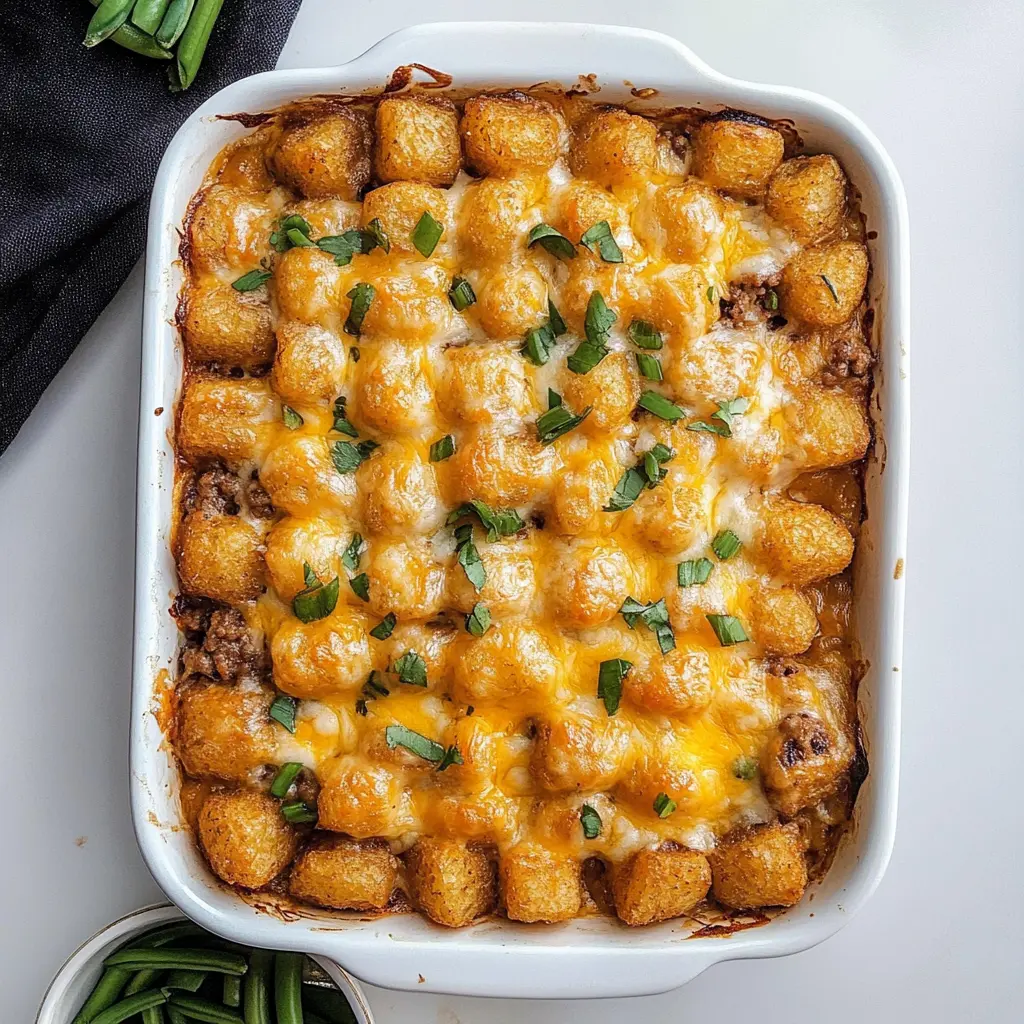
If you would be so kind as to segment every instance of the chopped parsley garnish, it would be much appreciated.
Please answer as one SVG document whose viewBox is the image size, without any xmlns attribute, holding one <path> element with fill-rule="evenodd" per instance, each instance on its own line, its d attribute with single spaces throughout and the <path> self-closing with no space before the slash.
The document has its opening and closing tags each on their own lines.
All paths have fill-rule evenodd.
<svg viewBox="0 0 1024 1024">
<path fill-rule="evenodd" d="M 391 248 L 389 239 L 383 227 L 379 218 L 373 218 L 367 225 L 364 233 L 370 237 L 386 254 L 390 253 Z"/>
<path fill-rule="evenodd" d="M 369 631 L 370 635 L 376 639 L 384 641 L 390 637 L 397 623 L 397 618 L 394 612 L 389 612 L 381 622 L 375 627 Z"/>
<path fill-rule="evenodd" d="M 239 292 L 248 292 L 260 287 L 266 283 L 273 275 L 270 271 L 257 269 L 249 272 L 237 279 L 232 283 L 232 287 Z"/>
<path fill-rule="evenodd" d="M 724 529 L 717 532 L 711 543 L 712 550 L 720 561 L 726 561 L 738 553 L 743 545 L 737 535 L 731 529 Z"/>
<path fill-rule="evenodd" d="M 730 646 L 750 640 L 738 618 L 730 615 L 714 614 L 707 614 L 706 618 L 716 635 L 721 646 Z"/>
<path fill-rule="evenodd" d="M 564 320 L 550 298 L 548 299 L 549 325 L 554 335 L 558 337 L 566 333 L 567 327 Z"/>
<path fill-rule="evenodd" d="M 549 409 L 538 418 L 536 425 L 538 439 L 542 445 L 550 445 L 557 439 L 579 426 L 587 417 L 593 409 L 588 405 L 579 415 L 575 415 L 563 404 L 560 396 L 553 392 L 549 392 Z M 558 399 L 555 405 L 550 405 L 551 395 Z"/>
<path fill-rule="evenodd" d="M 299 215 L 290 215 L 282 220 L 278 228 L 270 235 L 270 244 L 277 252 L 282 253 L 296 245 L 303 246 L 309 246 L 313 245 L 310 237 L 312 229 L 307 221 Z M 297 243 L 293 240 L 297 237 L 301 240 Z"/>
<path fill-rule="evenodd" d="M 758 761 L 753 757 L 746 755 L 742 755 L 733 762 L 732 769 L 733 775 L 738 779 L 749 781 L 755 778 L 758 772 Z"/>
<path fill-rule="evenodd" d="M 778 310 L 779 306 L 779 300 L 778 293 L 773 289 L 769 289 L 766 295 L 766 305 L 768 310 L 773 312 Z"/>
<path fill-rule="evenodd" d="M 666 654 L 675 648 L 675 638 L 670 622 L 666 603 L 664 599 L 644 605 L 632 598 L 628 598 L 619 610 L 630 629 L 635 628 L 637 621 L 642 622 L 654 633 L 662 654 Z"/>
<path fill-rule="evenodd" d="M 622 251 L 615 240 L 607 220 L 597 222 L 581 236 L 581 244 L 600 256 L 604 262 L 615 263 L 620 263 L 624 262 Z"/>
<path fill-rule="evenodd" d="M 638 369 L 642 376 L 647 379 L 652 381 L 659 382 L 663 380 L 662 366 L 658 358 L 645 352 L 635 353 Z"/>
<path fill-rule="evenodd" d="M 663 819 L 668 817 L 676 810 L 677 806 L 676 802 L 668 797 L 666 793 L 659 793 L 653 801 L 653 808 L 658 817 Z"/>
<path fill-rule="evenodd" d="M 393 749 L 400 746 L 425 760 L 438 764 L 445 758 L 446 752 L 443 746 L 402 725 L 388 725 L 385 730 L 385 737 L 388 748 Z"/>
<path fill-rule="evenodd" d="M 303 764 L 296 762 L 287 762 L 279 768 L 270 786 L 270 794 L 278 799 L 283 799 L 303 769 Z"/>
<path fill-rule="evenodd" d="M 659 443 L 643 455 L 640 461 L 621 476 L 610 500 L 603 510 L 610 512 L 620 512 L 630 508 L 645 488 L 653 488 L 664 479 L 667 472 L 661 464 L 671 460 L 675 455 L 674 451 L 663 444 Z"/>
<path fill-rule="evenodd" d="M 451 457 L 455 451 L 455 443 L 452 434 L 448 434 L 431 444 L 429 451 L 429 458 L 430 462 L 434 463 L 443 461 Z"/>
<path fill-rule="evenodd" d="M 438 772 L 442 772 L 453 764 L 460 765 L 464 763 L 463 758 L 457 746 L 453 744 L 446 749 L 437 767 Z"/>
<path fill-rule="evenodd" d="M 333 421 L 332 428 L 334 431 L 342 433 L 354 438 L 358 436 L 358 431 L 347 418 L 347 400 L 345 396 L 340 396 L 334 401 L 333 412 Z"/>
<path fill-rule="evenodd" d="M 740 397 L 724 402 L 716 402 L 718 410 L 712 414 L 709 421 L 696 421 L 687 425 L 687 429 L 696 432 L 707 432 L 726 438 L 731 438 L 734 417 L 743 414 L 749 407 L 749 399 Z"/>
<path fill-rule="evenodd" d="M 602 827 L 602 821 L 597 811 L 590 804 L 583 804 L 580 810 L 580 821 L 585 839 L 595 839 L 600 835 Z"/>
<path fill-rule="evenodd" d="M 633 319 L 628 328 L 627 333 L 633 344 L 640 348 L 648 350 L 660 350 L 663 346 L 663 340 L 661 334 L 653 324 L 641 319 Z"/>
<path fill-rule="evenodd" d="M 544 365 L 549 361 L 551 349 L 555 342 L 555 334 L 549 323 L 529 330 L 524 334 L 524 344 L 520 351 L 536 365 Z"/>
<path fill-rule="evenodd" d="M 363 572 L 349 580 L 349 584 L 351 589 L 363 602 L 369 602 L 369 581 L 367 573 Z"/>
<path fill-rule="evenodd" d="M 301 415 L 289 406 L 285 405 L 282 408 L 282 419 L 285 426 L 290 430 L 296 430 L 304 424 L 304 420 Z"/>
<path fill-rule="evenodd" d="M 340 582 L 337 576 L 327 584 L 322 584 L 317 578 L 308 563 L 304 563 L 303 568 L 306 587 L 295 596 L 292 601 L 293 612 L 302 622 L 307 623 L 321 619 L 334 612 L 338 599 Z"/>
<path fill-rule="evenodd" d="M 297 701 L 292 697 L 280 693 L 270 706 L 269 713 L 270 718 L 276 721 L 292 734 L 296 729 L 296 719 Z"/>
<path fill-rule="evenodd" d="M 548 393 L 547 397 L 548 405 L 548 409 L 550 410 L 562 405 L 563 403 L 562 397 L 555 391 L 552 388 L 548 388 Z"/>
<path fill-rule="evenodd" d="M 373 301 L 376 289 L 370 284 L 362 282 L 355 285 L 345 296 L 351 300 L 350 310 L 344 325 L 345 332 L 355 336 L 359 335 L 366 315 Z"/>
<path fill-rule="evenodd" d="M 412 241 L 415 248 L 425 257 L 429 258 L 434 251 L 444 231 L 444 226 L 432 217 L 428 211 L 424 211 L 412 232 Z"/>
<path fill-rule="evenodd" d="M 638 406 L 668 422 L 675 422 L 685 415 L 684 411 L 678 406 L 662 395 L 652 390 L 646 390 L 641 396 L 638 402 Z"/>
<path fill-rule="evenodd" d="M 491 622 L 491 613 L 487 607 L 477 602 L 474 606 L 470 614 L 466 616 L 465 624 L 467 632 L 474 636 L 479 637 L 483 635 L 490 628 Z"/>
<path fill-rule="evenodd" d="M 316 245 L 322 250 L 334 256 L 336 264 L 340 266 L 349 265 L 354 255 L 368 253 L 379 244 L 372 234 L 355 229 L 350 229 L 339 235 L 326 236 L 317 240 Z"/>
<path fill-rule="evenodd" d="M 398 677 L 400 682 L 410 685 L 427 687 L 427 673 L 425 661 L 419 654 L 413 651 L 407 651 L 393 663 L 393 671 Z"/>
<path fill-rule="evenodd" d="M 819 274 L 821 279 L 827 287 L 835 304 L 839 305 L 839 297 L 836 288 L 829 278 L 824 274 Z"/>
<path fill-rule="evenodd" d="M 455 535 L 457 543 L 458 562 L 462 567 L 467 577 L 478 593 L 482 589 L 486 581 L 486 571 L 472 537 L 472 524 L 465 524 L 456 528 Z"/>
<path fill-rule="evenodd" d="M 618 709 L 621 699 L 624 680 L 632 667 L 632 663 L 624 659 L 618 658 L 600 662 L 597 695 L 604 703 L 608 716 L 614 715 Z"/>
<path fill-rule="evenodd" d="M 281 805 L 281 815 L 291 824 L 306 824 L 315 823 L 318 819 L 317 810 L 312 806 L 302 801 L 292 801 Z"/>
<path fill-rule="evenodd" d="M 573 259 L 576 255 L 576 249 L 572 242 L 556 229 L 550 225 L 542 223 L 532 228 L 528 235 L 527 244 L 529 248 L 538 243 L 549 253 L 561 259 Z"/>
<path fill-rule="evenodd" d="M 595 290 L 590 296 L 585 317 L 585 330 L 586 338 L 567 359 L 567 366 L 573 373 L 586 374 L 602 361 L 609 353 L 607 346 L 608 335 L 617 318 L 616 314 L 607 306 L 601 294 Z"/>
<path fill-rule="evenodd" d="M 677 582 L 680 587 L 688 587 L 706 583 L 713 569 L 713 563 L 705 557 L 694 560 L 690 560 L 679 563 L 677 567 Z"/>
<path fill-rule="evenodd" d="M 332 461 L 336 470 L 342 474 L 354 472 L 365 459 L 379 446 L 377 442 L 370 440 L 365 440 L 356 444 L 346 441 L 334 441 L 330 446 Z"/>
<path fill-rule="evenodd" d="M 349 544 L 343 553 L 341 559 L 343 566 L 349 570 L 354 572 L 359 567 L 360 557 L 360 552 L 363 542 L 362 536 L 358 533 L 354 533 Z"/>
<path fill-rule="evenodd" d="M 477 301 L 475 293 L 469 281 L 464 277 L 456 276 L 453 280 L 448 294 L 451 304 L 457 311 L 462 312 Z"/>
<path fill-rule="evenodd" d="M 511 536 L 526 526 L 515 509 L 493 509 L 485 503 L 476 499 L 472 500 L 449 513 L 446 519 L 446 525 L 452 526 L 461 518 L 467 515 L 475 514 L 487 531 L 487 540 L 492 542 L 502 537 Z"/>
</svg>

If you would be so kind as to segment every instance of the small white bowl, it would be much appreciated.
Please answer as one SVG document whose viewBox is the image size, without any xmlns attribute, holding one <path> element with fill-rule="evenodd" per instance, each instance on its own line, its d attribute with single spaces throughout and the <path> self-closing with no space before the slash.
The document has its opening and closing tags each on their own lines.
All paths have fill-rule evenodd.
<svg viewBox="0 0 1024 1024">
<path fill-rule="evenodd" d="M 102 960 L 131 938 L 166 923 L 184 919 L 184 915 L 173 905 L 161 904 L 140 909 L 113 922 L 90 937 L 65 961 L 48 987 L 36 1018 L 36 1024 L 69 1024 L 102 974 Z M 349 1003 L 358 1024 L 373 1024 L 374 1019 L 359 982 L 331 961 L 320 957 L 313 957 L 330 976 Z"/>
</svg>

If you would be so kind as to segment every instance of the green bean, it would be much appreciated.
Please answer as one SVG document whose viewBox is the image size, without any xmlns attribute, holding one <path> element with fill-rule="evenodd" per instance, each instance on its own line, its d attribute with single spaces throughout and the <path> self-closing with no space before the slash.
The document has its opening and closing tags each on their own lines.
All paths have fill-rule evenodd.
<svg viewBox="0 0 1024 1024">
<path fill-rule="evenodd" d="M 169 973 L 163 987 L 170 989 L 180 989 L 195 993 L 200 989 L 207 975 L 206 971 L 200 971 L 176 969 Z"/>
<path fill-rule="evenodd" d="M 119 967 L 113 967 L 105 970 L 99 981 L 90 994 L 85 1003 L 73 1020 L 71 1024 L 88 1024 L 101 1012 L 115 1003 L 131 977 L 131 970 Z"/>
<path fill-rule="evenodd" d="M 109 1007 L 93 1019 L 92 1024 L 119 1024 L 123 1021 L 150 1008 L 163 1005 L 167 1001 L 167 997 L 159 990 L 147 990 L 120 1001 Z"/>
<path fill-rule="evenodd" d="M 164 1024 L 165 1019 L 162 1006 L 157 1006 L 148 1008 L 142 1012 L 141 1017 L 142 1024 Z"/>
<path fill-rule="evenodd" d="M 182 90 L 187 89 L 194 81 L 205 52 L 212 30 L 225 0 L 197 0 L 196 6 L 188 22 L 187 28 L 182 36 L 176 51 L 176 61 L 178 81 Z"/>
<path fill-rule="evenodd" d="M 151 36 L 157 31 L 169 4 L 171 0 L 137 0 L 131 15 L 131 22 L 141 30 Z"/>
<path fill-rule="evenodd" d="M 244 1024 L 241 1016 L 234 1012 L 208 1000 L 191 995 L 172 993 L 168 1000 L 170 1005 L 184 1013 L 186 1017 L 211 1024 Z"/>
<path fill-rule="evenodd" d="M 274 981 L 277 1024 L 303 1024 L 301 1000 L 303 954 L 282 952 L 275 955 L 275 970 Z"/>
<path fill-rule="evenodd" d="M 90 21 L 83 42 L 84 47 L 90 48 L 110 37 L 127 20 L 135 0 L 102 0 Z"/>
<path fill-rule="evenodd" d="M 123 966 L 136 969 L 161 968 L 172 970 L 189 970 L 242 975 L 247 971 L 246 958 L 234 953 L 190 948 L 166 949 L 148 949 L 140 947 L 128 947 L 118 951 L 104 961 L 105 966 Z"/>
<path fill-rule="evenodd" d="M 155 988 L 159 987 L 157 983 L 160 979 L 164 972 L 156 969 L 147 969 L 137 971 L 123 992 L 124 996 L 133 995 L 150 988 Z"/>
<path fill-rule="evenodd" d="M 110 41 L 140 55 L 156 59 L 167 60 L 172 57 L 172 53 L 161 46 L 150 36 L 126 22 L 109 37 Z M 100 0 L 89 0 L 94 7 L 99 5 Z M 194 928 L 194 924 L 188 926 Z"/>
<path fill-rule="evenodd" d="M 184 1013 L 172 1006 L 168 1004 L 166 1008 L 167 1010 L 167 1016 L 170 1024 L 188 1024 L 188 1019 Z"/>
<path fill-rule="evenodd" d="M 273 954 L 265 950 L 255 950 L 250 957 L 249 969 L 243 980 L 243 1008 L 245 1024 L 272 1024 L 270 1007 L 269 982 Z"/>
<path fill-rule="evenodd" d="M 195 0 L 171 0 L 168 8 L 154 37 L 157 42 L 168 49 L 176 43 L 184 31 L 191 15 Z"/>
<path fill-rule="evenodd" d="M 330 1024 L 355 1024 L 356 1019 L 350 1005 L 344 995 L 336 989 L 327 989 L 308 985 L 303 988 L 302 998 L 304 1007 L 314 1011 L 319 1016 L 324 1019 Z"/>
<path fill-rule="evenodd" d="M 222 983 L 222 1001 L 226 1006 L 237 1008 L 241 1006 L 241 981 L 239 977 L 231 975 L 224 975 Z"/>
<path fill-rule="evenodd" d="M 132 947 L 155 948 L 164 946 L 183 938 L 201 937 L 207 934 L 198 926 L 188 921 L 184 921 L 159 928 L 143 934 L 132 942 Z"/>
</svg>

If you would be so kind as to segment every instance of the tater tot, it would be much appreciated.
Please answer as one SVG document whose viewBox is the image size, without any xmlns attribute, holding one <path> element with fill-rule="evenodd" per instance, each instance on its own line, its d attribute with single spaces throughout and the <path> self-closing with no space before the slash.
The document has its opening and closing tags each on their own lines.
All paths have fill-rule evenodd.
<svg viewBox="0 0 1024 1024">
<path fill-rule="evenodd" d="M 751 625 L 754 639 L 759 643 L 766 653 L 778 655 L 794 655 L 802 653 L 808 649 L 818 630 L 818 623 L 812 605 L 799 590 L 789 587 L 776 588 L 762 588 L 756 591 L 751 602 Z"/>
<path fill-rule="evenodd" d="M 530 542 L 516 537 L 490 544 L 477 538 L 476 545 L 487 577 L 480 592 L 468 578 L 462 565 L 456 563 L 449 569 L 449 600 L 455 608 L 465 614 L 469 613 L 478 602 L 484 604 L 495 617 L 527 612 L 537 592 L 537 574 Z"/>
<path fill-rule="evenodd" d="M 184 322 L 181 326 L 188 354 L 198 362 L 215 362 L 226 368 L 240 367 L 244 370 L 256 370 L 267 365 L 273 357 L 273 333 L 270 329 L 270 308 L 258 292 L 239 292 L 214 278 L 206 278 L 189 288 L 185 300 Z"/>
<path fill-rule="evenodd" d="M 266 458 L 259 479 L 276 507 L 297 516 L 311 516 L 327 514 L 346 515 L 355 509 L 357 492 L 354 474 L 339 472 L 332 458 L 332 443 L 323 437 L 296 433 L 275 447 Z"/>
<path fill-rule="evenodd" d="M 642 391 L 634 354 L 625 352 L 612 352 L 586 374 L 578 374 L 567 370 L 562 377 L 563 397 L 566 404 L 578 414 L 588 407 L 592 410 L 580 428 L 585 433 L 595 435 L 616 431 L 628 423 Z"/>
<path fill-rule="evenodd" d="M 274 525 L 267 537 L 265 560 L 271 585 L 282 599 L 289 601 L 306 586 L 304 579 L 304 565 L 308 564 L 320 580 L 329 581 L 335 576 L 343 576 L 341 558 L 352 537 L 352 530 L 342 524 L 322 518 L 309 519 L 286 515 Z"/>
<path fill-rule="evenodd" d="M 279 418 L 279 405 L 265 379 L 236 379 L 213 377 L 194 377 L 186 386 L 181 400 L 177 437 L 178 451 L 188 460 L 220 458 L 231 464 L 258 457 L 264 451 L 270 424 Z"/>
<path fill-rule="evenodd" d="M 689 475 L 683 471 L 674 471 L 670 463 L 667 477 L 658 487 L 643 492 L 627 514 L 634 522 L 638 531 L 649 545 L 659 552 L 670 553 L 685 550 L 708 529 L 708 511 L 702 491 L 688 483 Z"/>
<path fill-rule="evenodd" d="M 434 393 L 426 371 L 425 351 L 398 342 L 388 341 L 379 343 L 362 356 L 355 371 L 356 382 L 352 413 L 358 420 L 383 433 L 393 435 L 415 432 L 432 422 L 434 407 Z"/>
<path fill-rule="evenodd" d="M 549 517 L 545 525 L 555 533 L 572 536 L 594 529 L 607 517 L 602 510 L 608 502 L 623 471 L 610 444 L 590 445 L 585 450 L 568 455 L 566 468 L 559 473 L 552 489 L 549 507 Z"/>
<path fill-rule="evenodd" d="M 441 502 L 434 469 L 420 454 L 413 445 L 391 442 L 375 451 L 357 470 L 356 479 L 363 502 L 363 518 L 368 530 L 373 534 L 426 535 L 440 528 L 445 518 L 445 510 Z"/>
<path fill-rule="evenodd" d="M 374 277 L 375 294 L 363 321 L 362 333 L 369 338 L 417 342 L 443 335 L 451 321 L 452 309 L 448 296 L 449 281 L 445 270 L 434 261 L 421 261 L 396 266 Z M 350 305 L 347 299 L 343 306 L 346 316 Z"/>
<path fill-rule="evenodd" d="M 411 827 L 410 794 L 404 785 L 402 770 L 388 766 L 367 764 L 362 758 L 343 756 L 319 765 L 318 772 L 321 787 L 318 798 L 318 828 L 345 833 L 357 839 L 397 836 Z"/>
<path fill-rule="evenodd" d="M 657 130 L 653 122 L 620 109 L 611 109 L 596 113 L 577 127 L 569 156 L 570 167 L 575 174 L 592 179 L 607 187 L 623 185 L 639 185 L 651 179 L 657 165 Z"/>
<path fill-rule="evenodd" d="M 531 178 L 486 178 L 467 186 L 459 218 L 459 240 L 473 259 L 504 264 L 516 255 L 525 251 L 526 241 L 533 224 L 529 222 L 528 213 L 541 196 L 541 182 Z"/>
<path fill-rule="evenodd" d="M 437 613 L 443 604 L 446 578 L 445 567 L 437 561 L 429 544 L 411 537 L 406 541 L 394 539 L 378 541 L 373 545 L 365 568 L 369 585 L 369 606 L 372 612 L 382 617 L 393 611 L 401 619 L 425 619 Z"/>
<path fill-rule="evenodd" d="M 794 440 L 804 451 L 806 469 L 826 469 L 840 466 L 864 458 L 871 441 L 871 430 L 864 404 L 840 389 L 827 389 L 805 384 L 798 392 L 795 400 L 786 409 L 787 418 L 794 429 Z"/>
<path fill-rule="evenodd" d="M 489 431 L 481 431 L 465 439 L 450 462 L 457 500 L 464 501 L 476 498 L 494 506 L 518 505 L 537 497 L 550 482 L 559 464 L 559 458 L 554 448 L 541 446 L 535 437 Z"/>
<path fill-rule="evenodd" d="M 195 267 L 208 270 L 233 269 L 239 277 L 245 272 L 259 267 L 261 260 L 270 257 L 269 241 L 273 215 L 269 194 L 249 191 L 217 184 L 207 188 L 193 209 L 188 228 L 191 261 Z"/>
<path fill-rule="evenodd" d="M 798 240 L 804 243 L 813 243 L 834 233 L 840 225 L 845 211 L 847 178 L 837 160 L 832 155 L 803 156 L 784 161 L 770 178 L 764 207 L 774 219 L 789 229 Z"/>
<path fill-rule="evenodd" d="M 253 600 L 263 592 L 265 571 L 260 536 L 253 527 L 237 516 L 216 516 L 207 518 L 198 510 L 188 516 L 180 531 L 178 566 L 179 578 L 184 592 L 232 604 Z"/>
<path fill-rule="evenodd" d="M 842 522 L 820 506 L 790 501 L 776 501 L 766 507 L 763 530 L 763 545 L 765 554 L 772 570 L 788 582 L 800 586 L 835 575 L 845 569 L 852 559 L 854 547 L 853 537 Z"/>
<path fill-rule="evenodd" d="M 803 250 L 790 261 L 783 270 L 780 291 L 783 312 L 810 325 L 820 327 L 833 327 L 843 324 L 853 315 L 861 301 L 866 285 L 869 267 L 867 251 L 862 244 L 851 241 L 842 241 Z"/>
<path fill-rule="evenodd" d="M 341 322 L 340 311 L 347 269 L 337 266 L 332 256 L 316 247 L 292 247 L 276 258 L 273 282 L 280 314 L 283 319 L 321 325 L 333 329 L 340 329 Z"/>
<path fill-rule="evenodd" d="M 556 224 L 571 241 L 576 242 L 593 226 L 602 221 L 607 221 L 614 237 L 624 245 L 624 236 L 630 225 L 629 211 L 611 192 L 593 182 L 583 179 L 573 179 L 565 189 L 560 205 L 560 219 Z"/>
<path fill-rule="evenodd" d="M 507 700 L 519 703 L 526 697 L 542 704 L 550 695 L 558 682 L 560 671 L 558 658 L 544 634 L 533 626 L 511 620 L 495 623 L 480 639 L 461 640 L 459 651 L 453 658 L 452 681 L 452 695 L 458 700 L 473 704 L 500 703 Z"/>
<path fill-rule="evenodd" d="M 556 549 L 556 559 L 549 573 L 550 585 L 547 590 L 548 606 L 556 622 L 572 628 L 582 628 L 596 626 L 611 619 L 634 588 L 635 572 L 627 554 L 614 540 L 575 540 Z"/>
<path fill-rule="evenodd" d="M 702 711 L 712 700 L 711 666 L 707 650 L 695 642 L 677 641 L 676 648 L 664 655 L 652 658 L 645 664 L 635 666 L 626 679 L 626 693 L 633 702 L 649 710 L 673 715 Z"/>
<path fill-rule="evenodd" d="M 282 817 L 280 801 L 260 790 L 245 788 L 238 790 L 211 794 L 205 801 L 199 814 L 198 829 L 200 840 L 210 865 L 219 878 L 230 884 L 249 889 L 258 889 L 266 885 L 285 869 L 295 855 L 298 843 L 296 830 Z"/>
<path fill-rule="evenodd" d="M 398 863 L 386 843 L 378 840 L 357 841 L 339 836 L 318 834 L 296 859 L 288 878 L 288 890 L 292 896 L 316 905 L 335 909 L 369 911 L 380 910 L 386 907 L 397 883 Z"/>
<path fill-rule="evenodd" d="M 562 715 L 544 717 L 535 724 L 537 732 L 531 763 L 531 771 L 539 786 L 550 792 L 594 791 L 608 789 L 617 782 L 625 770 L 631 744 L 630 728 L 619 719 Z"/>
<path fill-rule="evenodd" d="M 346 200 L 355 200 L 369 181 L 371 173 L 371 150 L 373 134 L 368 118 L 360 111 L 344 109 L 286 129 L 269 155 L 269 165 L 279 181 L 308 198 L 339 197 Z"/>
<path fill-rule="evenodd" d="M 492 909 L 496 898 L 495 866 L 483 852 L 453 840 L 421 837 L 405 857 L 410 894 L 415 904 L 435 922 L 453 928 L 465 926 Z"/>
<path fill-rule="evenodd" d="M 801 900 L 808 879 L 803 846 L 797 825 L 772 823 L 737 830 L 724 838 L 709 856 L 712 873 L 712 888 L 715 898 L 724 905 L 736 909 L 754 909 L 773 906 L 792 906 Z"/>
<path fill-rule="evenodd" d="M 520 338 L 528 330 L 546 322 L 548 314 L 548 285 L 542 274 L 530 263 L 500 267 L 482 282 L 478 294 L 478 301 L 475 307 L 482 327 L 493 339 Z"/>
<path fill-rule="evenodd" d="M 510 920 L 528 922 L 555 922 L 570 919 L 579 913 L 582 903 L 582 880 L 579 866 L 576 861 L 538 846 L 519 844 L 501 857 L 499 870 L 502 896 L 507 914 Z"/>
<path fill-rule="evenodd" d="M 340 336 L 321 327 L 287 320 L 276 329 L 277 347 L 271 378 L 271 385 L 284 401 L 298 406 L 333 401 L 343 390 L 346 380 L 349 361 L 348 346 Z"/>
<path fill-rule="evenodd" d="M 488 344 L 449 348 L 444 354 L 442 385 L 438 391 L 438 403 L 448 415 L 465 423 L 490 423 L 500 420 L 520 420 L 536 409 L 532 382 L 524 360 L 520 354 L 510 349 Z"/>
<path fill-rule="evenodd" d="M 469 99 L 465 104 L 460 130 L 468 161 L 480 175 L 507 176 L 528 171 L 543 171 L 548 169 L 560 156 L 562 124 L 561 119 L 549 104 L 515 91 L 497 95 L 482 95 Z"/>
<path fill-rule="evenodd" d="M 239 686 L 220 685 L 205 681 L 190 684 L 180 689 L 177 716 L 177 727 L 174 739 L 176 751 L 186 772 L 194 777 L 212 777 L 234 781 L 244 781 L 253 770 L 273 760 L 277 743 L 269 711 L 274 696 L 268 691 Z"/>
<path fill-rule="evenodd" d="M 784 151 L 783 136 L 759 117 L 735 111 L 725 111 L 702 123 L 693 136 L 694 160 L 694 174 L 714 187 L 734 195 L 746 198 L 757 198 L 763 194 L 772 175 L 782 160 Z"/>
<path fill-rule="evenodd" d="M 368 192 L 364 200 L 362 217 L 364 226 L 377 219 L 388 238 L 392 252 L 412 254 L 417 251 L 413 243 L 413 233 L 424 213 L 428 213 L 443 226 L 450 219 L 445 193 L 441 190 L 420 182 L 398 180 Z"/>
<path fill-rule="evenodd" d="M 612 875 L 612 886 L 617 917 L 629 926 L 641 926 L 671 919 L 686 914 L 705 898 L 711 884 L 711 870 L 705 854 L 671 844 L 665 844 L 659 847 L 642 849 L 624 864 L 617 866 Z"/>
<path fill-rule="evenodd" d="M 650 208 L 642 211 L 638 226 L 642 238 L 648 247 L 672 260 L 685 263 L 694 263 L 707 257 L 720 244 L 724 226 L 724 205 L 721 197 L 715 189 L 694 177 L 681 184 L 663 186 L 657 190 Z"/>
<path fill-rule="evenodd" d="M 392 96 L 381 99 L 376 111 L 375 173 L 382 182 L 415 181 L 446 187 L 453 183 L 461 167 L 461 154 L 458 117 L 454 105 L 446 99 L 431 97 Z"/>
<path fill-rule="evenodd" d="M 275 683 L 284 692 L 300 698 L 318 699 L 344 695 L 363 686 L 372 666 L 366 617 L 339 603 L 334 612 L 324 618 L 307 623 L 293 617 L 287 618 L 273 636 L 271 651 Z"/>
</svg>

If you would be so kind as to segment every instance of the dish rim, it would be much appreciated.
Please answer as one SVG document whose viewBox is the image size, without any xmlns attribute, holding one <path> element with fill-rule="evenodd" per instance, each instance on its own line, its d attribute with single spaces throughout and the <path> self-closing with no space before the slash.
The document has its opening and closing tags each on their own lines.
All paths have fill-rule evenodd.
<svg viewBox="0 0 1024 1024">
<path fill-rule="evenodd" d="M 176 133 L 161 164 L 151 202 L 146 272 L 137 505 L 136 595 L 131 755 L 132 820 L 144 859 L 163 890 L 189 916 L 210 930 L 256 946 L 288 947 L 340 960 L 353 972 L 375 984 L 402 989 L 477 995 L 550 997 L 639 995 L 672 989 L 721 960 L 785 955 L 811 947 L 837 931 L 877 888 L 891 855 L 896 825 L 904 583 L 882 569 L 878 643 L 870 653 L 881 683 L 870 713 L 878 719 L 870 750 L 871 808 L 863 808 L 863 792 L 854 815 L 858 850 L 838 898 L 802 917 L 790 911 L 762 927 L 723 937 L 683 941 L 666 924 L 638 931 L 621 930 L 611 943 L 580 919 L 561 926 L 526 926 L 491 921 L 454 933 L 407 922 L 410 915 L 344 924 L 331 917 L 318 927 L 312 917 L 283 924 L 233 895 L 230 907 L 217 883 L 181 872 L 168 853 L 174 824 L 161 824 L 153 812 L 155 784 L 171 785 L 146 770 L 154 752 L 146 746 L 154 681 L 165 666 L 159 640 L 170 597 L 159 593 L 161 581 L 174 585 L 165 542 L 173 464 L 164 418 L 152 414 L 167 392 L 166 372 L 176 365 L 178 334 L 166 315 L 177 303 L 177 288 L 171 288 L 178 248 L 169 237 L 182 221 L 175 204 L 198 138 L 211 133 L 212 114 L 277 107 L 285 94 L 297 96 L 364 88 L 364 77 L 382 84 L 395 68 L 424 56 L 464 84 L 557 79 L 568 85 L 566 68 L 605 67 L 609 88 L 627 72 L 674 92 L 699 91 L 704 103 L 809 117 L 853 148 L 871 172 L 883 215 L 876 225 L 887 269 L 880 294 L 884 389 L 880 512 L 884 521 L 873 568 L 893 564 L 905 554 L 909 439 L 909 233 L 906 200 L 896 168 L 877 139 L 857 117 L 830 99 L 801 89 L 750 83 L 719 74 L 672 37 L 642 29 L 562 23 L 458 22 L 416 25 L 391 34 L 351 61 L 330 67 L 267 72 L 230 85 L 205 102 Z M 486 44 L 506 54 L 500 67 L 484 68 Z"/>
</svg>

